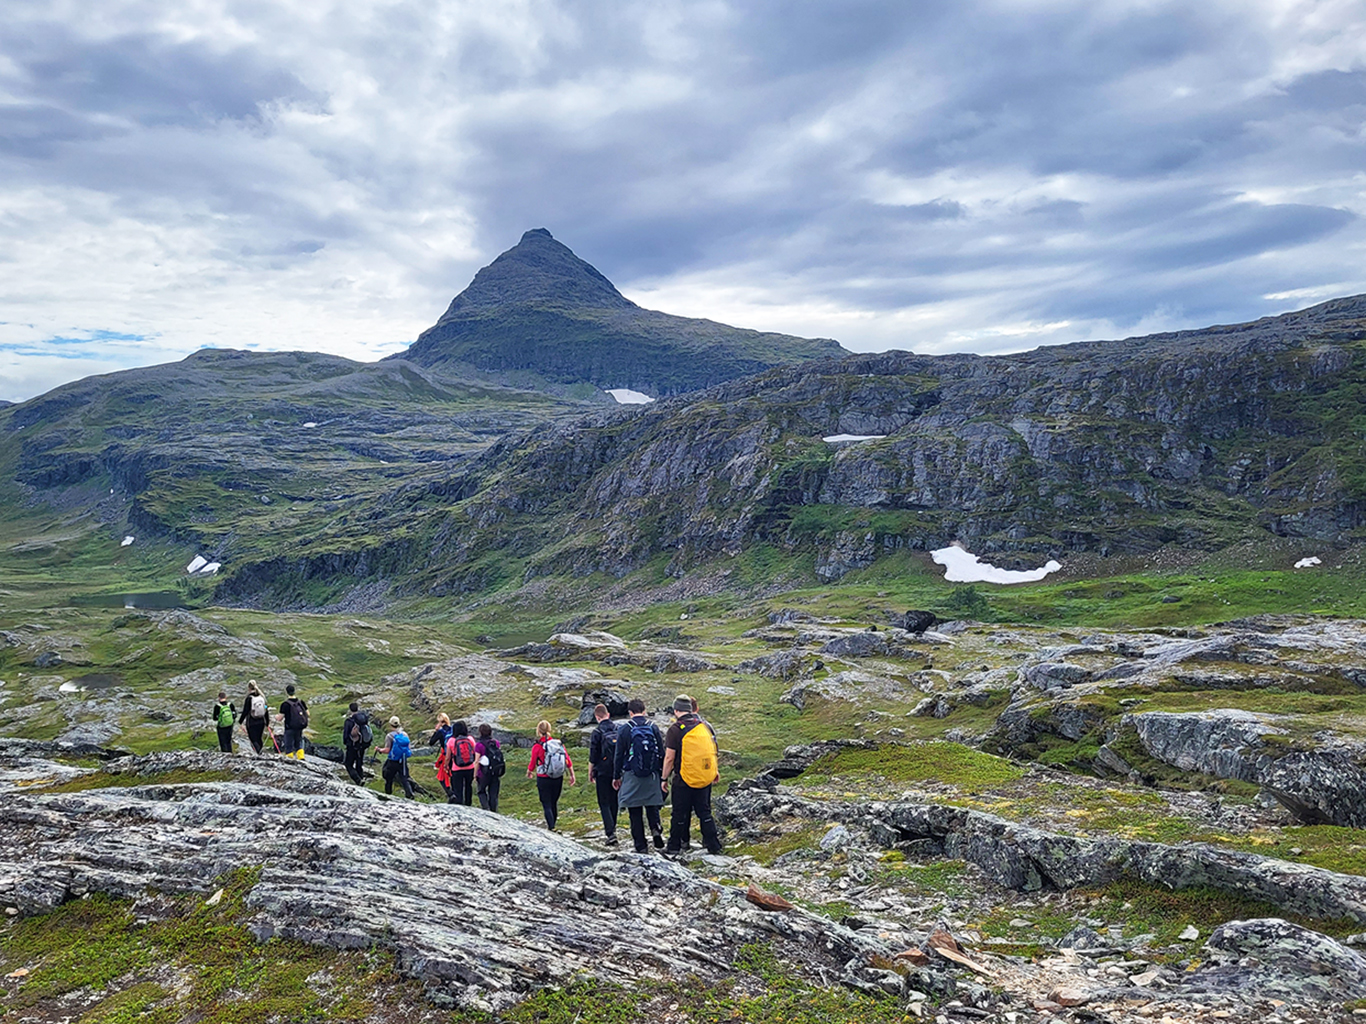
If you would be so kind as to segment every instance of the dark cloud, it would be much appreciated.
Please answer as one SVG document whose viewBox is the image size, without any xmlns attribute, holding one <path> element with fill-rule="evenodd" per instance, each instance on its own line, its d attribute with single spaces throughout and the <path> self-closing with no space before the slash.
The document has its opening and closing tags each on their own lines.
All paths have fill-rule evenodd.
<svg viewBox="0 0 1366 1024">
<path fill-rule="evenodd" d="M 254 51 L 241 46 L 219 49 L 201 41 L 179 42 L 157 35 L 137 32 L 94 41 L 79 34 L 81 26 L 46 23 L 21 27 L 6 33 L 5 52 L 19 72 L 17 78 L 32 101 L 92 120 L 99 115 L 109 115 L 145 126 L 201 124 L 221 119 L 256 118 L 261 104 L 278 100 L 297 101 L 318 99 L 297 77 Z"/>
</svg>

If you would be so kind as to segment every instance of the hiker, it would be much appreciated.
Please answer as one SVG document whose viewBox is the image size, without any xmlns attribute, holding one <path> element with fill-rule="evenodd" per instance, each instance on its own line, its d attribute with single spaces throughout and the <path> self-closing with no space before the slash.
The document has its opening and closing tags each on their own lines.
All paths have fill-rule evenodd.
<svg viewBox="0 0 1366 1024">
<path fill-rule="evenodd" d="M 345 752 L 344 761 L 345 767 L 352 781 L 359 785 L 363 784 L 364 780 L 363 764 L 366 750 L 373 740 L 372 730 L 369 725 L 368 713 L 360 710 L 357 702 L 352 702 L 349 706 L 350 715 L 344 720 L 342 733 Z"/>
<path fill-rule="evenodd" d="M 460 720 L 453 724 L 451 737 L 447 742 L 445 751 L 446 769 L 449 778 L 448 803 L 470 806 L 472 802 L 475 774 L 478 763 L 477 743 L 469 734 L 466 721 Z"/>
<path fill-rule="evenodd" d="M 437 758 L 434 764 L 438 781 L 446 795 L 447 801 L 451 803 L 451 782 L 447 765 L 446 750 L 447 743 L 452 733 L 452 726 L 448 715 L 444 713 L 439 713 L 436 720 L 436 727 L 429 741 L 429 745 L 435 748 L 437 752 Z"/>
<path fill-rule="evenodd" d="M 696 812 L 704 846 L 709 853 L 716 854 L 723 851 L 711 809 L 711 787 L 719 778 L 717 745 L 711 727 L 694 712 L 692 698 L 680 694 L 672 705 L 675 721 L 666 734 L 663 770 L 664 787 L 673 786 L 671 823 L 666 854 L 679 854 L 690 830 L 692 814 Z"/>
<path fill-rule="evenodd" d="M 618 793 L 619 806 L 627 809 L 634 848 L 637 853 L 646 853 L 645 824 L 647 818 L 656 850 L 665 847 L 660 814 L 664 801 L 662 778 L 664 739 L 659 730 L 645 715 L 645 702 L 636 697 L 628 703 L 629 720 L 619 729 L 612 774 L 614 788 Z"/>
<path fill-rule="evenodd" d="M 596 784 L 597 799 L 606 837 L 606 845 L 617 846 L 616 829 L 618 814 L 618 794 L 614 784 L 614 771 L 618 738 L 618 725 L 611 720 L 607 707 L 599 702 L 593 710 L 597 725 L 590 738 L 589 748 L 590 764 L 590 780 Z"/>
<path fill-rule="evenodd" d="M 228 700 L 226 691 L 219 691 L 217 701 L 213 710 L 213 718 L 216 726 L 220 752 L 232 753 L 232 737 L 236 715 L 235 707 Z"/>
<path fill-rule="evenodd" d="M 409 737 L 402 729 L 400 719 L 396 715 L 389 720 L 390 731 L 387 735 L 384 746 L 378 751 L 376 756 L 383 754 L 386 758 L 382 771 L 386 794 L 392 795 L 394 780 L 398 780 L 407 798 L 414 799 L 413 787 L 408 774 L 407 762 L 411 751 Z"/>
<path fill-rule="evenodd" d="M 307 704 L 295 695 L 295 686 L 291 683 L 286 686 L 287 699 L 282 702 L 279 710 L 284 723 L 284 754 L 302 760 L 304 756 L 304 740 L 303 733 L 309 722 Z"/>
<path fill-rule="evenodd" d="M 244 727 L 255 754 L 261 754 L 263 747 L 263 736 L 269 724 L 269 712 L 267 703 L 256 681 L 250 679 L 239 721 Z"/>
<path fill-rule="evenodd" d="M 488 723 L 479 725 L 479 738 L 476 748 L 478 756 L 477 781 L 477 795 L 482 809 L 498 813 L 501 780 L 506 768 L 504 755 L 499 742 L 492 735 L 492 728 Z"/>
<path fill-rule="evenodd" d="M 537 724 L 536 737 L 527 771 L 527 778 L 535 777 L 538 791 L 548 829 L 555 832 L 558 816 L 558 804 L 566 773 L 571 786 L 575 785 L 575 774 L 569 755 L 562 742 L 552 737 L 550 724 L 544 719 Z"/>
</svg>

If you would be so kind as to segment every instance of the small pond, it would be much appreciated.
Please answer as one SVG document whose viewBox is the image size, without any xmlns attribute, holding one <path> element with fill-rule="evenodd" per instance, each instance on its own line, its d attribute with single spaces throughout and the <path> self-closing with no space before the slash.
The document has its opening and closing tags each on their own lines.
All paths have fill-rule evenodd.
<svg viewBox="0 0 1366 1024">
<path fill-rule="evenodd" d="M 93 673 L 77 677 L 62 683 L 58 690 L 63 693 L 82 692 L 88 690 L 105 690 L 122 685 L 123 677 L 116 673 Z"/>
</svg>

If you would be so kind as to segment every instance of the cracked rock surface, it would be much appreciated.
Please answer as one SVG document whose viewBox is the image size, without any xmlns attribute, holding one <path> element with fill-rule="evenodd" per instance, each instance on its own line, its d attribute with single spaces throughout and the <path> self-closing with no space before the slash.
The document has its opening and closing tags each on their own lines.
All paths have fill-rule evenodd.
<svg viewBox="0 0 1366 1024">
<path fill-rule="evenodd" d="M 480 1007 L 505 1007 L 536 987 L 585 976 L 611 980 L 627 975 L 717 978 L 726 974 L 738 945 L 768 938 L 786 938 L 818 953 L 836 975 L 887 949 L 875 940 L 801 909 L 773 915 L 746 903 L 743 891 L 714 884 L 673 862 L 650 856 L 602 853 L 525 823 L 472 808 L 386 800 L 341 782 L 335 769 L 322 761 L 290 762 L 202 752 L 181 752 L 112 761 L 108 771 L 120 781 L 108 788 L 46 793 L 11 786 L 0 806 L 0 904 L 23 915 L 39 914 L 91 891 L 135 898 L 147 891 L 211 896 L 221 875 L 238 868 L 260 866 L 260 879 L 248 895 L 249 927 L 259 938 L 286 937 L 343 950 L 378 945 L 394 948 L 404 969 L 423 982 L 432 998 Z M 26 768 L 30 783 L 44 753 L 10 742 L 0 758 Z M 232 781 L 163 781 L 191 772 L 231 775 Z M 54 781 L 68 780 L 71 771 L 53 771 Z"/>
</svg>

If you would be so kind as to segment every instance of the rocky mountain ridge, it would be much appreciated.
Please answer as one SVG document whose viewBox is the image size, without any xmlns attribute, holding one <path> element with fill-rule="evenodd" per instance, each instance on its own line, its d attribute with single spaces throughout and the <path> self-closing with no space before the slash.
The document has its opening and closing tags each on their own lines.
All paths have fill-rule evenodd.
<svg viewBox="0 0 1366 1024">
<path fill-rule="evenodd" d="M 542 229 L 534 229 L 477 274 L 472 283 L 453 300 L 445 313 L 400 356 L 419 365 L 509 375 L 513 380 L 541 380 L 560 385 L 588 382 L 600 389 L 629 388 L 653 396 L 680 394 L 782 364 L 845 354 L 838 343 L 730 327 L 713 321 L 680 317 L 641 308 L 620 294 L 607 278 Z"/>
<path fill-rule="evenodd" d="M 35 521 L 49 508 L 84 508 L 106 545 L 128 534 L 192 544 L 225 567 L 217 582 L 218 599 L 274 607 L 321 607 L 433 594 L 446 599 L 604 574 L 617 580 L 650 567 L 676 579 L 708 567 L 713 587 L 724 587 L 730 561 L 756 551 L 828 582 L 900 552 L 929 550 L 956 541 L 1010 560 L 1152 552 L 1163 547 L 1212 552 L 1236 543 L 1298 538 L 1336 547 L 1357 543 L 1366 529 L 1366 299 L 1359 296 L 1248 324 L 1123 341 L 1088 343 L 995 357 L 886 354 L 807 360 L 639 408 L 595 406 L 538 392 L 461 379 L 399 359 L 368 365 L 304 354 L 201 353 L 180 364 L 89 379 L 0 412 L 0 471 Z M 491 300 L 482 283 L 453 315 L 479 314 Z M 535 273 L 523 290 L 537 300 L 555 290 Z M 607 295 L 612 286 L 579 268 L 589 293 Z M 559 244 L 537 235 L 530 247 Z"/>
<path fill-rule="evenodd" d="M 899 550 L 930 550 L 960 539 L 978 551 L 1047 557 L 1081 551 L 1108 554 L 1151 552 L 1166 545 L 1209 550 L 1256 538 L 1297 537 L 1338 545 L 1359 541 L 1366 523 L 1366 442 L 1359 427 L 1366 388 L 1366 296 L 1250 324 L 1129 341 L 1089 343 L 999 357 L 880 354 L 810 362 L 767 372 L 609 420 L 590 418 L 493 447 L 442 488 L 455 498 L 421 552 L 429 565 L 419 585 L 445 593 L 480 591 L 513 578 L 630 574 L 661 558 L 674 577 L 761 545 L 790 554 L 814 550 L 816 576 L 831 582 Z M 271 590 L 273 580 L 307 570 L 306 562 L 284 558 L 223 587 L 235 600 Z M 398 501 L 378 511 L 381 517 L 404 515 Z M 841 444 L 838 434 L 868 438 Z"/>
</svg>

